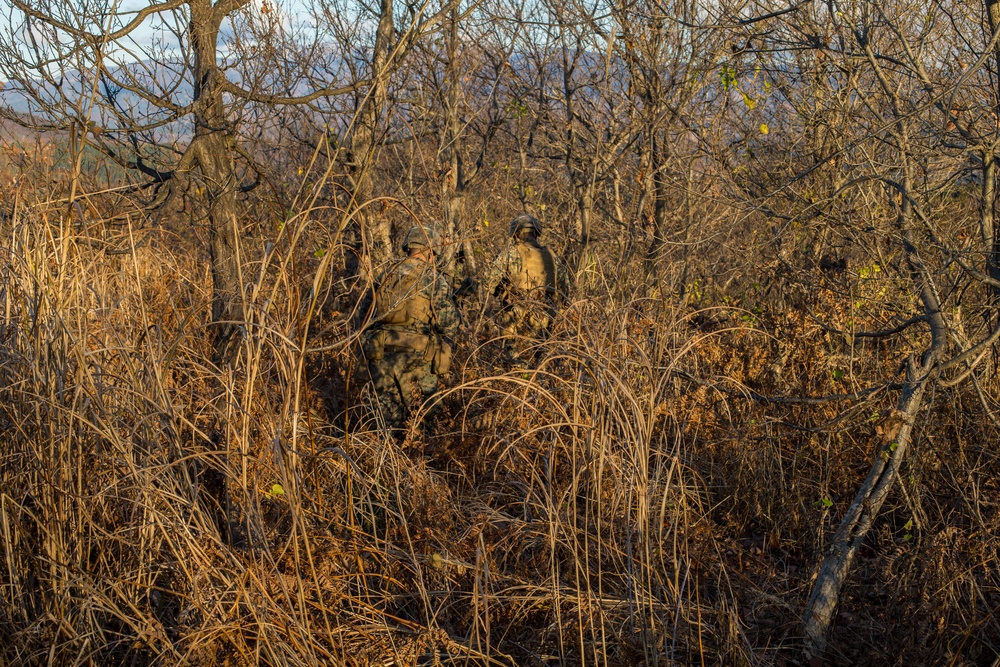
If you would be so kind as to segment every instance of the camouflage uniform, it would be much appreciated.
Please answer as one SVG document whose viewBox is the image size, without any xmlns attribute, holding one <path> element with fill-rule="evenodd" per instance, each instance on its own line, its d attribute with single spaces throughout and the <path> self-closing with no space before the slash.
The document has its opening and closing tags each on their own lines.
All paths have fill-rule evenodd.
<svg viewBox="0 0 1000 667">
<path fill-rule="evenodd" d="M 432 263 L 411 255 L 382 274 L 360 303 L 359 314 L 371 322 L 362 335 L 362 347 L 386 425 L 395 428 L 402 427 L 407 415 L 437 390 L 438 380 L 435 351 L 450 343 L 442 338 L 453 338 L 458 332 L 460 318 L 447 282 Z M 403 250 L 432 249 L 438 238 L 432 230 L 415 227 L 407 235 Z"/>
<path fill-rule="evenodd" d="M 562 263 L 548 247 L 540 244 L 536 238 L 541 232 L 541 223 L 531 215 L 520 215 L 511 222 L 510 229 L 513 240 L 504 252 L 495 259 L 488 272 L 485 283 L 490 292 L 500 300 L 501 305 L 497 318 L 503 336 L 522 336 L 539 339 L 544 337 L 556 312 L 556 307 L 560 298 L 568 293 L 569 285 L 567 273 Z M 530 229 L 534 233 L 519 237 L 519 232 Z"/>
</svg>

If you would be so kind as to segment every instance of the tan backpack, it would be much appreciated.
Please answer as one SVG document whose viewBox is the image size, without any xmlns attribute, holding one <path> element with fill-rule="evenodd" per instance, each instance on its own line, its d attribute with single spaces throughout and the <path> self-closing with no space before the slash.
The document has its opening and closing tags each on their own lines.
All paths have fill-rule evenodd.
<svg viewBox="0 0 1000 667">
<path fill-rule="evenodd" d="M 515 244 L 520 260 L 520 271 L 511 277 L 513 286 L 517 289 L 529 293 L 543 289 L 547 295 L 553 295 L 556 290 L 556 270 L 555 259 L 548 247 L 535 244 L 522 242 Z"/>
<path fill-rule="evenodd" d="M 432 317 L 431 301 L 420 291 L 420 279 L 428 267 L 420 263 L 410 263 L 404 262 L 386 275 L 377 292 L 375 299 L 377 322 L 384 325 L 405 326 L 413 326 L 417 324 L 429 324 Z"/>
<path fill-rule="evenodd" d="M 429 335 L 397 329 L 386 329 L 383 325 L 410 327 L 418 324 L 430 325 L 433 314 L 430 300 L 420 289 L 420 281 L 428 267 L 422 263 L 409 263 L 405 261 L 385 276 L 375 296 L 376 324 L 365 337 L 362 348 L 368 360 L 376 362 L 382 360 L 387 349 L 407 349 L 423 354 L 424 361 L 431 363 L 431 372 L 435 374 L 448 373 L 452 360 L 452 347 L 449 342 L 434 334 Z"/>
</svg>

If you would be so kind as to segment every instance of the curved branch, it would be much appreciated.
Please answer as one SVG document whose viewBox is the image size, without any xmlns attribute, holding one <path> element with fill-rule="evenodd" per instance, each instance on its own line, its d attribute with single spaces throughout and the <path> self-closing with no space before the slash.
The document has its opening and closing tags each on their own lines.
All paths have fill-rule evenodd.
<svg viewBox="0 0 1000 667">
<path fill-rule="evenodd" d="M 844 394 L 836 394 L 814 397 L 772 396 L 760 394 L 747 388 L 741 390 L 727 387 L 694 376 L 686 372 L 674 369 L 668 369 L 668 374 L 690 381 L 700 386 L 714 389 L 735 396 L 747 397 L 753 400 L 760 402 L 789 405 L 822 405 L 839 401 L 864 399 L 882 390 L 898 389 L 905 386 L 901 383 L 887 383 L 866 388 L 855 392 Z"/>
<path fill-rule="evenodd" d="M 218 0 L 213 7 L 217 17 L 220 19 L 224 18 L 232 12 L 237 10 L 249 3 L 249 0 Z"/>
<path fill-rule="evenodd" d="M 126 83 L 120 79 L 111 71 L 105 70 L 102 74 L 109 82 L 125 91 L 136 95 L 154 106 L 171 111 L 178 117 L 189 114 L 194 106 L 194 102 L 183 106 L 175 104 L 162 96 L 151 93 L 138 86 L 133 85 Z M 134 78 L 130 73 L 130 77 L 134 82 Z"/>
<path fill-rule="evenodd" d="M 985 357 L 988 351 L 988 348 L 982 350 L 977 358 L 971 363 L 967 369 L 954 378 L 946 380 L 939 380 L 938 385 L 944 388 L 949 388 L 958 385 L 970 376 L 978 365 Z"/>
<path fill-rule="evenodd" d="M 940 370 L 946 370 L 955 366 L 969 359 L 978 355 L 1000 339 L 1000 322 L 989 335 L 989 336 L 976 345 L 948 360 L 940 364 Z"/>
<path fill-rule="evenodd" d="M 808 316 L 824 330 L 835 334 L 857 338 L 882 338 L 897 334 L 905 330 L 914 324 L 920 322 L 927 321 L 927 315 L 916 316 L 891 329 L 871 332 L 858 332 L 854 333 L 842 331 L 829 326 L 810 313 Z"/>
<path fill-rule="evenodd" d="M 179 8 L 187 4 L 187 0 L 171 0 L 162 3 L 149 5 L 137 12 L 135 17 L 123 27 L 113 32 L 106 34 L 95 34 L 76 28 L 34 9 L 26 4 L 21 0 L 11 0 L 12 4 L 23 13 L 52 26 L 86 42 L 91 45 L 100 45 L 126 37 L 137 28 L 151 15 Z"/>
<path fill-rule="evenodd" d="M 121 155 L 110 145 L 99 138 L 94 141 L 94 147 L 123 168 L 137 170 L 152 180 L 142 186 L 144 188 L 170 180 L 174 176 L 174 171 L 161 171 L 147 164 L 138 153 L 138 146 L 133 134 L 131 138 L 137 155 L 136 160 L 129 160 Z"/>
</svg>

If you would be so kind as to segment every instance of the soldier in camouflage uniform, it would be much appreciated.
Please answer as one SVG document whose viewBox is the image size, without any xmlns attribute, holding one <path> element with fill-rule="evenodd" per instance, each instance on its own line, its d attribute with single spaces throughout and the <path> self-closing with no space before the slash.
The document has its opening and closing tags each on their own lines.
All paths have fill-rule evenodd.
<svg viewBox="0 0 1000 667">
<path fill-rule="evenodd" d="M 504 336 L 514 337 L 520 336 L 538 339 L 544 338 L 555 314 L 558 303 L 569 291 L 568 277 L 563 265 L 547 246 L 541 245 L 538 240 L 542 230 L 541 223 L 532 215 L 522 214 L 513 219 L 510 224 L 510 233 L 512 240 L 505 251 L 491 264 L 485 283 L 489 291 L 501 301 L 498 317 L 498 323 Z"/>
<path fill-rule="evenodd" d="M 408 256 L 381 275 L 359 305 L 359 316 L 369 323 L 362 335 L 362 347 L 386 424 L 392 428 L 401 428 L 408 414 L 438 390 L 438 374 L 445 373 L 450 362 L 451 346 L 449 339 L 457 334 L 460 320 L 449 285 L 434 265 L 434 249 L 439 243 L 438 235 L 431 228 L 415 226 L 409 230 L 402 247 Z"/>
</svg>

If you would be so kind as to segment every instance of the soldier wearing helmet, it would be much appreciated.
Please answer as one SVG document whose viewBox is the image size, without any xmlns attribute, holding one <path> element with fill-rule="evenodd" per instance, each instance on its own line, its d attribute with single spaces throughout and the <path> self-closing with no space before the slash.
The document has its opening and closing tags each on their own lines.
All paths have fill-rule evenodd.
<svg viewBox="0 0 1000 667">
<path fill-rule="evenodd" d="M 359 316 L 366 325 L 362 334 L 362 349 L 386 425 L 394 429 L 402 428 L 407 415 L 438 390 L 438 375 L 447 372 L 451 357 L 451 339 L 457 334 L 460 320 L 448 283 L 435 267 L 434 251 L 441 243 L 438 235 L 430 226 L 414 226 L 408 232 L 401 247 L 408 255 L 380 276 L 359 304 Z"/>
<path fill-rule="evenodd" d="M 539 339 L 544 337 L 550 325 L 560 299 L 568 293 L 568 280 L 564 267 L 548 247 L 539 243 L 542 227 L 540 221 L 532 215 L 522 214 L 512 220 L 509 227 L 511 242 L 503 253 L 491 264 L 485 285 L 501 303 L 498 319 L 502 334 L 509 337 L 524 336 Z"/>
</svg>

